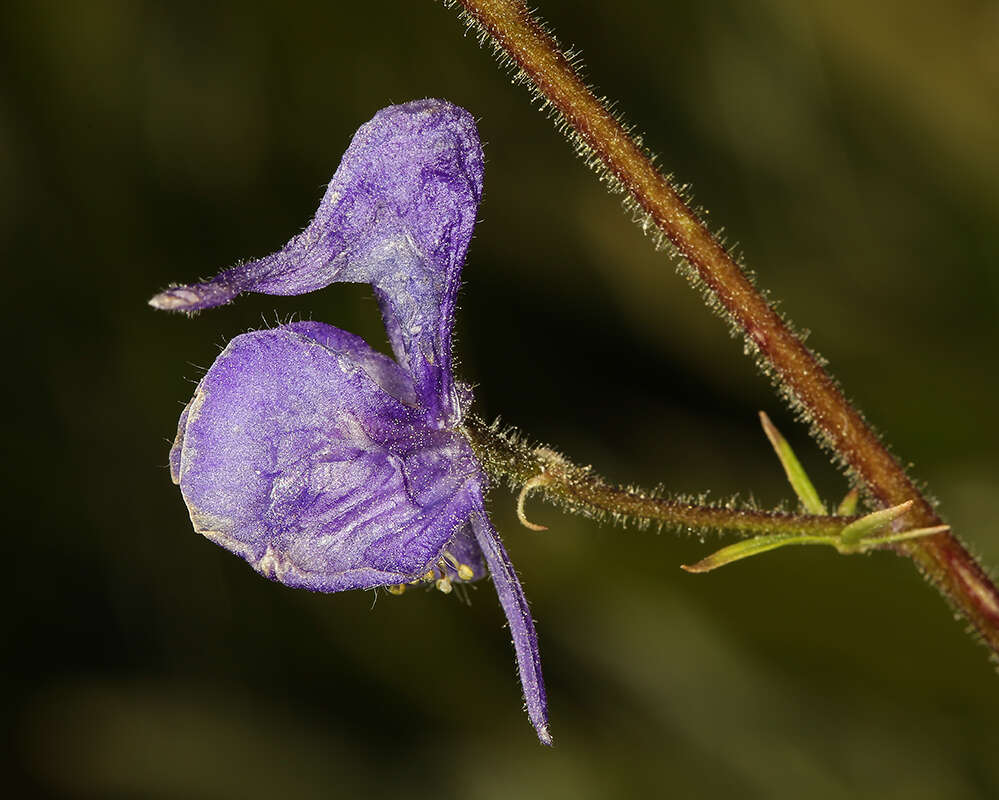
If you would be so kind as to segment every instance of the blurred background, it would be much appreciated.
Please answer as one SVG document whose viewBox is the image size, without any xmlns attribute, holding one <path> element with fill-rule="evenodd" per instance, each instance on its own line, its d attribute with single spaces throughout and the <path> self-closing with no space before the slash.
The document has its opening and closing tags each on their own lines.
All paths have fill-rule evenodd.
<svg viewBox="0 0 999 800">
<path fill-rule="evenodd" d="M 535 535 L 516 524 L 511 495 L 494 489 L 490 503 L 538 619 L 556 748 L 540 747 L 523 713 L 507 631 L 491 585 L 472 590 L 470 607 L 438 593 L 309 595 L 263 580 L 237 559 L 194 534 L 166 467 L 167 448 L 194 383 L 230 337 L 296 314 L 333 323 L 386 347 L 376 307 L 365 287 L 340 285 L 300 298 L 249 296 L 192 320 L 151 311 L 145 299 L 172 281 L 190 281 L 276 249 L 308 221 L 354 130 L 384 104 L 443 96 L 477 115 L 488 161 L 481 221 L 467 261 L 457 329 L 462 376 L 477 384 L 478 413 L 502 418 L 616 480 L 777 503 L 791 496 L 755 418 L 765 408 L 789 437 L 826 498 L 837 501 L 847 487 L 724 329 L 626 216 L 449 10 L 434 2 L 34 2 L 5 3 L 0 14 L 0 244 L 7 267 L 5 519 L 8 541 L 4 781 L 28 797 L 327 798 L 364 794 L 482 798 L 728 797 L 986 798 L 999 796 L 999 680 L 986 655 L 907 562 L 886 553 L 847 559 L 828 551 L 778 552 L 702 577 L 680 571 L 719 543 L 596 526 L 532 502 L 529 514 L 551 530 Z M 986 562 L 999 566 L 997 310 L 999 295 L 999 3 L 973 0 L 798 0 L 675 2 L 544 0 L 540 9 L 566 45 L 581 47 L 590 78 L 613 99 L 727 235 L 861 407 L 940 502 L 943 516 Z"/>
</svg>

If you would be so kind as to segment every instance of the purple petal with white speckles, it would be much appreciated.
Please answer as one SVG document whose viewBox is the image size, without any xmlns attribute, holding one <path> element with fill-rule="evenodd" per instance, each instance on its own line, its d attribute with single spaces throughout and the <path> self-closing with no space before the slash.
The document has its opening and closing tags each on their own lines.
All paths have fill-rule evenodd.
<svg viewBox="0 0 999 800">
<path fill-rule="evenodd" d="M 283 330 L 300 334 L 316 341 L 328 349 L 345 356 L 358 365 L 391 396 L 408 406 L 415 407 L 418 403 L 412 379 L 397 363 L 390 358 L 373 350 L 363 338 L 325 323 L 310 321 L 299 321 L 282 326 Z"/>
<path fill-rule="evenodd" d="M 330 349 L 298 327 L 248 333 L 233 340 L 204 377 L 188 410 L 180 443 L 178 479 L 196 530 L 246 559 L 262 574 L 287 584 L 326 592 L 403 582 L 419 576 L 436 561 L 476 506 L 476 496 L 468 490 L 480 481 L 479 468 L 466 441 L 455 433 L 427 428 L 416 410 L 389 394 L 365 369 L 378 354 L 346 354 Z M 342 337 L 313 327 L 311 331 L 329 343 Z"/>
<path fill-rule="evenodd" d="M 427 418 L 452 422 L 461 414 L 451 376 L 451 333 L 460 273 L 474 226 L 482 184 L 483 157 L 474 121 L 469 113 L 444 101 L 427 99 L 384 109 L 358 130 L 308 227 L 274 255 L 233 267 L 207 282 L 168 289 L 149 301 L 157 308 L 189 312 L 224 304 L 246 291 L 286 295 L 315 291 L 335 281 L 370 283 L 378 296 L 392 347 L 401 366 L 411 375 Z"/>
</svg>

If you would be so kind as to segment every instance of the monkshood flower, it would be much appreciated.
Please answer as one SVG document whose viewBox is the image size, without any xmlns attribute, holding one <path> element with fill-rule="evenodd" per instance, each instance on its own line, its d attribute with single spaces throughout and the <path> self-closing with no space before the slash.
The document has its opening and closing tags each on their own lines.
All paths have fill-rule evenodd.
<svg viewBox="0 0 999 800">
<path fill-rule="evenodd" d="M 192 312 L 228 303 L 243 291 L 285 296 L 312 292 L 335 282 L 361 282 L 373 286 L 395 359 L 376 353 L 361 338 L 321 322 L 298 322 L 233 338 L 204 376 L 181 416 L 169 461 L 196 530 L 242 558 L 262 575 L 293 587 L 325 592 L 430 582 L 447 592 L 455 582 L 473 581 L 490 574 L 510 627 L 528 713 L 543 743 L 551 743 L 534 622 L 512 564 L 484 509 L 485 475 L 460 427 L 471 400 L 471 390 L 453 376 L 451 346 L 456 293 L 481 194 L 483 157 L 474 121 L 467 111 L 436 99 L 385 108 L 357 131 L 309 226 L 276 254 L 230 268 L 209 281 L 167 289 L 149 302 L 158 309 Z"/>
</svg>

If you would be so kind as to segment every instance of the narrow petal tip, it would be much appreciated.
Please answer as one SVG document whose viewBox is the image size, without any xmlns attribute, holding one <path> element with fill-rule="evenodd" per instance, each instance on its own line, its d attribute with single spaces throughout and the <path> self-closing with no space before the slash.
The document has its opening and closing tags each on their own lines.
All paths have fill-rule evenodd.
<svg viewBox="0 0 999 800">
<path fill-rule="evenodd" d="M 202 299 L 200 295 L 190 287 L 174 287 L 157 294 L 148 301 L 149 305 L 159 310 L 170 311 L 188 311 L 199 305 Z"/>
<path fill-rule="evenodd" d="M 555 746 L 547 725 L 542 725 L 537 728 L 537 732 L 540 742 L 549 747 Z"/>
<path fill-rule="evenodd" d="M 209 281 L 201 283 L 173 286 L 159 293 L 148 301 L 149 305 L 160 310 L 189 313 L 226 304 L 232 301 L 244 288 L 241 282 L 242 272 L 247 272 L 250 268 L 244 265 L 222 273 Z"/>
</svg>

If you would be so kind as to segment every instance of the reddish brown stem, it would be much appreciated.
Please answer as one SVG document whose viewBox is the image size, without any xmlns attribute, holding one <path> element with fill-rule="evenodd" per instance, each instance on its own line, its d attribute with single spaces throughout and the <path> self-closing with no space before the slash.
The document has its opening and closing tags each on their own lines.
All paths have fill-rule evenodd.
<svg viewBox="0 0 999 800">
<path fill-rule="evenodd" d="M 940 526 L 941 519 L 858 411 L 851 405 L 819 361 L 764 298 L 717 238 L 710 232 L 620 122 L 585 85 L 566 56 L 520 0 L 457 0 L 475 25 L 490 38 L 502 55 L 507 55 L 576 134 L 586 155 L 596 160 L 671 243 L 744 334 L 749 345 L 767 365 L 791 404 L 807 416 L 818 439 L 831 449 L 877 502 L 886 506 L 915 501 L 905 521 L 907 528 Z M 999 654 L 999 593 L 987 574 L 952 533 L 944 533 L 898 546 L 971 624 L 995 654 Z"/>
</svg>

